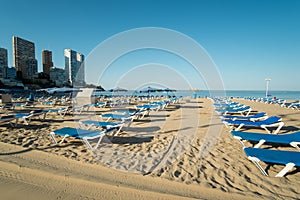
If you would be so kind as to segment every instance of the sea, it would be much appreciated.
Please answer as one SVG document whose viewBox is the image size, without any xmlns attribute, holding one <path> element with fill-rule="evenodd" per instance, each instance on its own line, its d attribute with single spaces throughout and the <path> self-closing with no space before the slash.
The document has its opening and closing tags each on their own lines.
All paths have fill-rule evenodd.
<svg viewBox="0 0 300 200">
<path fill-rule="evenodd" d="M 194 91 L 188 90 L 182 90 L 163 92 L 146 92 L 132 91 L 130 90 L 125 92 L 121 91 L 117 92 L 99 91 L 95 91 L 92 95 L 97 96 L 165 96 L 188 97 L 194 98 L 199 97 L 219 97 L 224 96 L 229 97 L 252 98 L 266 98 L 266 91 L 250 90 L 232 90 L 220 91 L 198 90 Z M 268 98 L 272 98 L 288 100 L 300 100 L 300 91 L 272 91 L 272 90 L 268 92 Z M 9 93 L 15 96 L 25 96 L 31 93 L 36 93 L 37 97 L 38 95 L 35 90 L 20 90 L 4 89 L 0 89 L 0 94 L 5 93 Z M 68 91 L 62 90 L 61 92 L 57 91 L 58 95 L 66 95 Z M 39 94 L 40 96 L 44 94 Z"/>
<path fill-rule="evenodd" d="M 143 93 L 135 91 L 119 92 L 109 92 L 105 91 L 101 92 L 95 92 L 94 95 L 97 96 L 166 96 L 189 97 L 193 98 L 200 97 L 225 96 L 224 95 L 228 97 L 252 98 L 253 97 L 258 98 L 262 98 L 266 97 L 266 91 L 249 91 L 235 90 L 219 91 L 199 90 L 195 91 L 187 90 L 177 90 L 179 91 L 171 92 L 155 92 Z M 300 91 L 269 91 L 267 95 L 269 97 L 267 98 L 272 98 L 290 100 L 300 100 Z"/>
</svg>

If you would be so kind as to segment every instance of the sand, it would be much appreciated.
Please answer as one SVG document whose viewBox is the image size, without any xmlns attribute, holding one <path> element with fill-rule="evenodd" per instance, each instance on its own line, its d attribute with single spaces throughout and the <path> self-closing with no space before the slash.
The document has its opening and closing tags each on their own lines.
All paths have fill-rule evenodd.
<svg viewBox="0 0 300 200">
<path fill-rule="evenodd" d="M 271 166 L 269 170 L 270 177 L 262 176 L 258 170 L 244 155 L 241 145 L 231 137 L 230 133 L 213 110 L 212 102 L 208 99 L 184 100 L 179 104 L 171 105 L 162 111 L 151 112 L 149 117 L 134 122 L 129 128 L 125 128 L 119 136 L 113 138 L 108 135 L 93 156 L 79 140 L 68 138 L 62 145 L 54 145 L 49 136 L 49 132 L 65 126 L 78 127 L 77 120 L 95 117 L 93 111 L 85 112 L 79 115 L 62 117 L 50 114 L 45 121 L 37 120 L 32 120 L 29 126 L 21 125 L 15 128 L 3 124 L 0 128 L 0 188 L 1 196 L 5 199 L 126 199 L 246 199 L 254 198 L 275 199 L 299 199 L 298 182 L 300 175 L 299 170 L 295 170 L 283 178 L 274 178 L 275 174 L 283 167 L 278 165 Z M 300 129 L 300 111 L 284 108 L 274 105 L 236 99 L 258 111 L 266 111 L 269 116 L 276 115 L 281 116 L 286 125 L 280 133 L 289 133 Z M 97 113 L 107 112 L 109 109 L 97 109 Z M 248 131 L 263 132 L 263 130 L 253 129 Z M 287 147 L 275 147 L 285 149 L 292 149 Z"/>
</svg>

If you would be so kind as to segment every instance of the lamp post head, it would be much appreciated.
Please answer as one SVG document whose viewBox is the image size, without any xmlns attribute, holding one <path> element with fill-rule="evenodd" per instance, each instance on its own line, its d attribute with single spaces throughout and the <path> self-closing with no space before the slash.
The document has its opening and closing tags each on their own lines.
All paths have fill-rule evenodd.
<svg viewBox="0 0 300 200">
<path fill-rule="evenodd" d="M 265 81 L 271 81 L 271 79 L 270 78 L 266 78 Z"/>
</svg>

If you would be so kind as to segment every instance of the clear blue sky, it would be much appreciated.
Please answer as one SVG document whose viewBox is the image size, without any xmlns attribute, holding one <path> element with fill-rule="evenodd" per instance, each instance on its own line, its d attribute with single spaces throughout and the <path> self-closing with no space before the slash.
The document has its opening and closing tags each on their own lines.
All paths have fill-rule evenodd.
<svg viewBox="0 0 300 200">
<path fill-rule="evenodd" d="M 300 71 L 300 1 L 296 0 L 279 1 L 273 0 L 227 0 L 188 1 L 146 0 L 103 0 L 95 1 L 89 0 L 85 1 L 63 0 L 42 1 L 34 0 L 2 0 L 1 4 L 0 21 L 0 47 L 8 48 L 10 65 L 12 65 L 11 37 L 15 35 L 35 42 L 36 48 L 36 56 L 39 61 L 39 71 L 41 71 L 41 50 L 48 49 L 53 50 L 53 58 L 55 66 L 64 67 L 63 49 L 70 48 L 87 55 L 101 42 L 113 35 L 129 29 L 143 27 L 162 27 L 175 30 L 187 35 L 195 40 L 204 47 L 216 64 L 222 76 L 226 89 L 259 90 L 265 90 L 265 77 L 271 77 L 270 90 L 300 90 L 300 83 L 299 79 Z M 196 81 L 191 84 L 195 87 L 202 87 L 202 81 Z"/>
</svg>

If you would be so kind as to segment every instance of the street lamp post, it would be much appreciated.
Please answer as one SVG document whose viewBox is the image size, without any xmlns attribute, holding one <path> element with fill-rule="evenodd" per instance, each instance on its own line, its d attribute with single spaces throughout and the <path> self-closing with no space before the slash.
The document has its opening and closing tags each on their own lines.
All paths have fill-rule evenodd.
<svg viewBox="0 0 300 200">
<path fill-rule="evenodd" d="M 266 83 L 266 98 L 268 98 L 268 95 L 269 83 L 271 80 L 270 78 L 267 78 L 265 79 Z"/>
</svg>

